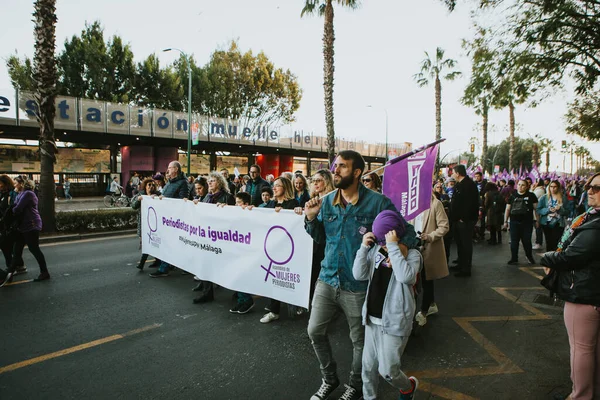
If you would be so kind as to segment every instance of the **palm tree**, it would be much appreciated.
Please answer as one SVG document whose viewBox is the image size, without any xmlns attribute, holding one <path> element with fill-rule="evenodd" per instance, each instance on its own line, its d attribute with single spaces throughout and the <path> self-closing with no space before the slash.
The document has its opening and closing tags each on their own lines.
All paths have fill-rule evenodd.
<svg viewBox="0 0 600 400">
<path fill-rule="evenodd" d="M 57 90 L 57 71 L 55 55 L 55 49 L 56 39 L 55 34 L 57 17 L 56 16 L 56 0 L 37 0 L 34 4 L 34 22 L 35 50 L 33 68 L 35 91 L 35 96 L 38 106 L 38 113 L 37 117 L 40 128 L 39 146 L 41 166 L 40 187 L 40 211 L 45 231 L 55 231 L 55 202 L 54 164 L 56 161 L 56 155 L 58 151 L 55 143 L 54 134 L 55 101 Z"/>
<path fill-rule="evenodd" d="M 550 172 L 549 171 L 550 159 L 550 152 L 555 149 L 554 148 L 552 140 L 548 138 L 541 138 L 539 142 L 540 144 L 540 151 L 541 153 L 545 153 L 545 157 L 546 173 Z"/>
<path fill-rule="evenodd" d="M 308 15 L 317 14 L 324 17 L 323 53 L 324 55 L 324 97 L 325 113 L 327 136 L 327 146 L 328 158 L 332 164 L 335 155 L 334 105 L 333 97 L 334 77 L 334 42 L 335 38 L 333 20 L 334 22 L 334 13 L 333 2 L 335 1 L 338 5 L 352 9 L 356 9 L 359 4 L 358 0 L 305 0 L 305 4 L 301 12 L 301 16 Z"/>
<path fill-rule="evenodd" d="M 426 86 L 430 83 L 430 80 L 434 80 L 435 88 L 435 101 L 436 123 L 436 140 L 441 139 L 441 78 L 451 81 L 462 75 L 460 71 L 454 70 L 457 63 L 453 59 L 444 59 L 444 50 L 438 47 L 436 50 L 435 59 L 432 59 L 426 51 L 425 54 L 426 57 L 421 64 L 420 72 L 413 76 L 420 88 Z M 436 162 L 436 172 L 438 171 L 439 161 L 439 151 Z"/>
</svg>

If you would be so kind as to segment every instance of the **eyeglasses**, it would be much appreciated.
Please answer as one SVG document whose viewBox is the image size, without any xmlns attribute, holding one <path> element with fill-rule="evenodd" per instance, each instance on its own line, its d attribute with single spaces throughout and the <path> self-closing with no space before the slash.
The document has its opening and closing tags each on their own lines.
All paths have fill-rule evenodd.
<svg viewBox="0 0 600 400">
<path fill-rule="evenodd" d="M 217 181 L 213 179 L 211 179 L 206 181 L 209 183 L 214 183 Z"/>
<path fill-rule="evenodd" d="M 600 192 L 600 185 L 585 185 L 584 187 L 586 191 L 592 191 L 592 194 L 598 194 L 596 193 Z"/>
<path fill-rule="evenodd" d="M 273 187 L 283 187 L 283 185 L 281 184 L 274 184 Z"/>
<path fill-rule="evenodd" d="M 310 182 L 315 183 L 324 182 L 324 179 L 320 178 L 314 178 L 310 180 L 312 181 Z"/>
<path fill-rule="evenodd" d="M 367 183 L 372 181 L 372 179 L 370 178 L 365 178 L 361 181 L 366 182 L 367 182 Z"/>
</svg>

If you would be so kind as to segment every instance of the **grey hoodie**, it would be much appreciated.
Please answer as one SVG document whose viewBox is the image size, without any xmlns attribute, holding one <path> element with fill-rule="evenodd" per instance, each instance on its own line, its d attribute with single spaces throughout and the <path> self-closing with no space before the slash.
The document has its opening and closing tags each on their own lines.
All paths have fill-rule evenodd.
<svg viewBox="0 0 600 400">
<path fill-rule="evenodd" d="M 393 271 L 386 294 L 383 307 L 382 318 L 383 329 L 384 333 L 396 336 L 409 336 L 412 328 L 416 305 L 413 286 L 416 282 L 417 275 L 422 266 L 422 256 L 416 249 L 410 249 L 406 259 L 402 254 L 397 243 L 389 243 L 387 247 L 389 256 Z M 356 256 L 353 266 L 353 277 L 358 280 L 368 280 L 369 284 L 362 310 L 363 326 L 367 324 L 367 304 L 371 281 L 376 266 L 383 260 L 383 256 L 378 252 L 381 246 L 375 245 L 372 249 L 361 244 Z"/>
</svg>

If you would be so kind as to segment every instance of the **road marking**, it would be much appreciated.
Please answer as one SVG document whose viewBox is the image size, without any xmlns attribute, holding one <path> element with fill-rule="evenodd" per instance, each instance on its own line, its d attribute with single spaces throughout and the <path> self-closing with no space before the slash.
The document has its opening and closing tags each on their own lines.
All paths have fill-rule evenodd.
<svg viewBox="0 0 600 400">
<path fill-rule="evenodd" d="M 447 388 L 429 383 L 421 380 L 419 382 L 419 389 L 439 397 L 447 399 L 460 400 L 477 400 L 477 398 L 469 396 L 465 394 L 451 390 Z"/>
<path fill-rule="evenodd" d="M 117 334 L 62 350 L 37 357 L 20 362 L 8 365 L 4 367 L 0 368 L 0 374 L 1 374 L 39 363 L 52 359 L 87 349 L 118 340 L 130 336 L 158 328 L 163 325 L 161 323 L 157 323 L 133 330 L 132 330 L 122 334 Z"/>
<path fill-rule="evenodd" d="M 41 244 L 40 247 L 49 247 L 62 245 L 73 244 L 87 243 L 92 242 L 104 240 L 121 239 L 126 238 L 137 237 L 137 234 L 130 234 L 126 235 L 115 236 L 85 239 L 81 240 L 77 239 L 69 241 L 64 241 L 60 242 L 52 243 Z"/>
<path fill-rule="evenodd" d="M 521 267 L 518 269 L 528 274 L 537 279 L 542 280 L 543 278 L 543 276 L 535 273 L 533 270 L 543 270 L 543 267 Z"/>
<path fill-rule="evenodd" d="M 5 286 L 10 286 L 22 284 L 27 283 L 33 282 L 33 279 L 29 279 L 31 280 L 26 280 L 16 281 L 5 284 Z"/>
</svg>

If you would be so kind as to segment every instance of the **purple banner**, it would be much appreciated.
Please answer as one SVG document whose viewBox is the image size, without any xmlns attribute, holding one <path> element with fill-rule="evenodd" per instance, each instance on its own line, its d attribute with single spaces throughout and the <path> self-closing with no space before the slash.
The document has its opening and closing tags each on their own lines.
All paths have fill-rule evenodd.
<svg viewBox="0 0 600 400">
<path fill-rule="evenodd" d="M 385 169 L 383 185 L 383 193 L 390 199 L 406 220 L 414 219 L 417 215 L 429 208 L 431 200 L 433 174 L 439 144 L 425 150 L 410 157 L 388 166 Z"/>
</svg>

